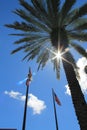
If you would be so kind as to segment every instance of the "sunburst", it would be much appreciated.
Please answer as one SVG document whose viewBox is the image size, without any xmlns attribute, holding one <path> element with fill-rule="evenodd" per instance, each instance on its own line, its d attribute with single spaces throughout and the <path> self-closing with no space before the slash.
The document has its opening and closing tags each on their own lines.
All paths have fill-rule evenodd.
<svg viewBox="0 0 87 130">
<path fill-rule="evenodd" d="M 61 61 L 62 60 L 63 60 L 72 65 L 74 65 L 62 56 L 70 50 L 71 49 L 67 48 L 62 52 L 62 49 L 58 49 L 58 51 L 55 51 L 51 49 L 47 48 L 45 48 L 51 52 L 49 53 L 51 53 L 55 56 L 50 59 L 51 60 L 55 60 L 56 59 Z"/>
<path fill-rule="evenodd" d="M 51 60 L 58 59 L 58 60 L 62 58 L 62 54 L 61 51 L 58 50 L 57 52 L 53 52 L 54 56 Z"/>
<path fill-rule="evenodd" d="M 53 60 L 57 58 L 58 59 L 64 59 L 62 55 L 63 55 L 70 50 L 68 49 L 70 48 L 66 48 L 62 53 L 62 49 L 58 49 L 58 51 L 53 51 L 52 49 L 46 48 L 48 50 L 53 54 L 54 54 L 54 57 L 50 60 Z"/>
</svg>

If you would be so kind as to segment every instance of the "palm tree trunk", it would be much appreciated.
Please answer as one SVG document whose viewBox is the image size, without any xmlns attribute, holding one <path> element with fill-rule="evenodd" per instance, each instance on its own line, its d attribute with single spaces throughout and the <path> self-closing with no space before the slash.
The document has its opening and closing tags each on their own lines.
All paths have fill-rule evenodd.
<svg viewBox="0 0 87 130">
<path fill-rule="evenodd" d="M 76 115 L 78 120 L 78 122 L 80 126 L 80 130 L 87 130 L 87 105 L 83 94 L 80 87 L 78 80 L 77 80 L 75 72 L 73 66 L 64 60 L 62 60 L 64 69 L 65 71 L 66 77 L 68 82 L 69 88 L 71 92 L 72 100 L 75 110 Z M 70 61 L 69 57 L 69 53 L 67 52 L 68 53 L 64 54 L 63 58 L 67 59 L 67 61 Z"/>
</svg>

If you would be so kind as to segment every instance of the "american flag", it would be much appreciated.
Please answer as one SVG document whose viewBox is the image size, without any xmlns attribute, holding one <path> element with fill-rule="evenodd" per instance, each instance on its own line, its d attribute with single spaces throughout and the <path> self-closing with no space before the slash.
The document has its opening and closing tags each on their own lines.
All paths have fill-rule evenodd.
<svg viewBox="0 0 87 130">
<path fill-rule="evenodd" d="M 61 103 L 57 96 L 55 92 L 54 93 L 54 98 L 57 104 L 61 106 Z"/>
</svg>

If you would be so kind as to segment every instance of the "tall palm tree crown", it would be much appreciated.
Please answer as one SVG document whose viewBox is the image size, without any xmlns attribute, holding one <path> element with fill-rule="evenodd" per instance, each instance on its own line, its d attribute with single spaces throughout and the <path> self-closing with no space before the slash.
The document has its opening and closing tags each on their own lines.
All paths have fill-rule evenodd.
<svg viewBox="0 0 87 130">
<path fill-rule="evenodd" d="M 17 21 L 12 24 L 7 24 L 6 26 L 20 31 L 20 33 L 12 34 L 10 35 L 20 36 L 21 38 L 17 41 L 14 43 L 20 46 L 19 47 L 12 51 L 12 54 L 20 50 L 25 50 L 23 51 L 27 53 L 23 59 L 32 60 L 33 58 L 37 58 L 37 63 L 39 63 L 38 70 L 41 66 L 43 68 L 46 64 L 50 58 L 54 66 L 54 70 L 56 70 L 57 78 L 61 77 L 60 76 L 60 60 L 62 61 L 64 69 L 69 86 L 71 93 L 73 103 L 75 110 L 75 112 L 77 116 L 78 122 L 80 125 L 81 130 L 87 130 L 87 105 L 77 79 L 76 77 L 77 67 L 74 59 L 70 51 L 71 46 L 72 47 L 82 55 L 87 58 L 87 54 L 84 48 L 80 46 L 77 42 L 80 41 L 80 43 L 85 42 L 87 41 L 87 17 L 85 17 L 87 14 L 87 3 L 80 7 L 75 9 L 74 7 L 73 7 L 76 2 L 76 0 L 65 0 L 65 1 L 61 7 L 59 3 L 63 0 L 31 0 L 29 3 L 23 0 L 19 0 L 20 4 L 23 8 L 24 9 L 17 9 L 13 12 L 23 19 L 23 22 L 19 22 Z M 57 55 L 59 51 L 61 55 L 61 58 L 57 58 Z"/>
<path fill-rule="evenodd" d="M 81 54 L 86 57 L 87 57 L 87 53 L 86 52 L 80 45 L 76 44 L 75 40 L 84 42 L 87 41 L 87 31 L 86 33 L 87 27 L 87 18 L 83 17 L 83 16 L 87 14 L 87 3 L 81 7 L 74 9 L 72 8 L 76 1 L 77 0 L 66 0 L 63 5 L 64 6 L 60 7 L 60 0 L 31 0 L 31 4 L 28 3 L 22 0 L 19 0 L 21 5 L 22 5 L 23 9 L 17 9 L 13 12 L 22 18 L 23 20 L 23 22 L 19 22 L 17 21 L 12 24 L 6 25 L 7 27 L 14 28 L 14 29 L 22 31 L 21 33 L 17 34 L 11 34 L 13 35 L 22 36 L 22 38 L 14 43 L 18 45 L 20 44 L 22 46 L 20 46 L 11 53 L 14 53 L 23 49 L 27 54 L 23 59 L 27 58 L 29 60 L 35 58 L 37 55 L 37 63 L 39 63 L 39 67 L 38 68 L 41 66 L 43 68 L 49 59 L 50 58 L 51 58 L 56 55 L 49 50 L 51 50 L 57 52 L 60 48 L 62 53 L 66 48 L 73 47 Z M 59 77 L 59 63 L 56 59 L 51 62 L 53 63 L 57 73 L 57 77 Z M 75 68 L 75 62 L 71 54 L 70 61 L 74 66 Z"/>
</svg>

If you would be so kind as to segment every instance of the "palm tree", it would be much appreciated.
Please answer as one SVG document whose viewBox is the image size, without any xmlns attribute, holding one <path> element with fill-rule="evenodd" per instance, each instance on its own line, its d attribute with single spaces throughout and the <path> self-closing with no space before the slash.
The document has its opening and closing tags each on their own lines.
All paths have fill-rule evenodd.
<svg viewBox="0 0 87 130">
<path fill-rule="evenodd" d="M 19 32 L 15 34 L 11 34 L 11 35 L 20 36 L 21 38 L 17 41 L 14 43 L 18 45 L 18 46 L 19 47 L 12 51 L 12 54 L 20 50 L 24 50 L 24 52 L 26 52 L 25 58 L 24 56 L 23 60 L 27 58 L 28 61 L 37 58 L 38 68 L 43 68 L 46 64 L 50 58 L 52 62 L 58 78 L 60 77 L 60 61 L 63 61 L 62 62 L 66 76 L 71 93 L 73 105 L 74 105 L 75 111 L 78 121 L 81 130 L 86 130 L 87 128 L 87 105 L 80 87 L 79 83 L 77 79 L 78 73 L 78 69 L 76 65 L 75 60 L 70 50 L 71 47 L 75 49 L 78 52 L 85 57 L 87 57 L 87 54 L 85 50 L 79 43 L 81 43 L 87 41 L 87 17 L 85 17 L 87 14 L 87 3 L 78 8 L 73 7 L 76 2 L 76 0 L 65 0 L 65 1 L 61 7 L 60 4 L 61 0 L 33 0 L 29 3 L 22 0 L 19 0 L 20 4 L 23 8 L 14 10 L 14 13 L 21 17 L 23 21 L 21 22 L 16 21 L 12 24 L 7 24 L 6 26 L 14 29 L 19 31 Z M 61 51 L 61 58 L 57 58 L 57 54 Z"/>
</svg>

